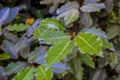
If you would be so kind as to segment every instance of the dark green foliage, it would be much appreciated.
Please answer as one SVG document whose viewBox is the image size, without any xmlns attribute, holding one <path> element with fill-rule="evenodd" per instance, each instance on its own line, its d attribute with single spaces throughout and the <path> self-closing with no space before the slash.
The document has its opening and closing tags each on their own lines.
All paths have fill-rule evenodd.
<svg viewBox="0 0 120 80">
<path fill-rule="evenodd" d="M 120 16 L 120 0 L 39 0 L 23 0 L 19 1 L 15 0 L 9 0 L 7 1 L 1 0 L 0 5 L 0 80 L 119 80 L 120 78 L 120 20 L 118 16 Z M 33 24 L 24 24 L 26 19 Z M 5 7 L 7 5 L 10 7 Z M 36 22 L 31 22 L 34 21 Z"/>
</svg>

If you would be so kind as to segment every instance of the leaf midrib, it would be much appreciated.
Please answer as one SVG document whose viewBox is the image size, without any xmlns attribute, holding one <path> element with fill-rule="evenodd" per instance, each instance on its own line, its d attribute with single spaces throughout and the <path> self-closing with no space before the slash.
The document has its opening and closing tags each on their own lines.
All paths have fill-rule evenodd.
<svg viewBox="0 0 120 80">
<path fill-rule="evenodd" d="M 28 76 L 33 69 L 32 67 L 27 73 L 25 77 L 24 76 L 23 80 L 26 80 L 26 76 Z"/>
<path fill-rule="evenodd" d="M 61 51 L 58 56 L 54 59 L 53 60 L 51 63 L 51 64 L 60 56 L 70 43 L 72 41 L 69 41 Z"/>
<path fill-rule="evenodd" d="M 84 42 L 91 48 L 97 53 L 98 53 L 96 49 L 89 44 L 85 39 L 80 36 L 77 36 Z"/>
<path fill-rule="evenodd" d="M 40 67 L 39 67 L 46 79 L 47 80 L 49 80 L 46 75 L 42 68 Z"/>
</svg>

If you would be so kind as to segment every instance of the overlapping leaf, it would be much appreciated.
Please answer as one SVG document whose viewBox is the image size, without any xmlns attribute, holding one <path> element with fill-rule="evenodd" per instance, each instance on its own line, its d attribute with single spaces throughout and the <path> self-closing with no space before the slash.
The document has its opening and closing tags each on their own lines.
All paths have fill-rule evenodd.
<svg viewBox="0 0 120 80">
<path fill-rule="evenodd" d="M 77 20 L 78 20 L 80 13 L 78 9 L 73 8 L 59 15 L 58 18 L 64 18 L 65 22 L 66 25 Z"/>
<path fill-rule="evenodd" d="M 26 67 L 27 65 L 23 62 L 19 62 L 15 63 L 11 63 L 7 65 L 9 66 L 5 67 L 5 70 L 4 75 L 10 75 L 14 73 L 16 73 L 21 69 Z"/>
<path fill-rule="evenodd" d="M 58 62 L 60 63 L 56 63 L 52 65 L 53 71 L 55 74 L 61 74 L 63 77 L 68 71 L 69 73 L 70 68 L 69 65 L 68 67 L 66 63 L 64 63 Z"/>
<path fill-rule="evenodd" d="M 5 37 L 5 38 L 14 43 L 15 41 L 16 43 L 19 39 L 18 36 L 12 33 L 7 30 L 6 30 L 2 31 L 2 32 Z"/>
<path fill-rule="evenodd" d="M 106 36 L 105 32 L 98 28 L 99 29 L 95 28 L 85 28 L 81 31 L 94 34 L 98 36 L 102 39 L 103 48 L 105 48 L 110 49 L 114 51 L 114 48 L 112 43 L 107 40 L 107 34 Z"/>
<path fill-rule="evenodd" d="M 61 62 L 59 61 L 65 59 L 67 55 L 71 53 L 71 51 L 74 46 L 73 42 L 68 39 L 63 39 L 65 40 L 61 40 L 61 42 L 57 43 L 56 44 L 51 46 L 47 53 L 46 57 L 46 61 L 48 65 L 52 65 L 54 63 Z"/>
<path fill-rule="evenodd" d="M 20 70 L 14 78 L 13 80 L 33 80 L 34 76 L 34 68 L 32 67 L 27 67 L 27 68 Z"/>
<path fill-rule="evenodd" d="M 27 35 L 28 37 L 32 36 L 33 33 L 35 29 L 39 26 L 40 26 L 40 20 L 38 18 L 33 24 L 27 31 Z"/>
<path fill-rule="evenodd" d="M 92 57 L 86 54 L 87 55 L 82 54 L 81 56 L 80 54 L 80 58 L 83 63 L 93 68 L 95 68 L 95 63 L 93 61 Z"/>
<path fill-rule="evenodd" d="M 20 53 L 20 54 L 23 58 L 27 58 L 28 54 L 30 51 L 30 47 L 28 41 L 28 39 L 27 38 L 23 36 L 24 37 L 21 37 L 17 43 L 16 42 L 15 47 L 16 51 Z"/>
<path fill-rule="evenodd" d="M 51 80 L 51 79 L 53 76 L 52 70 L 49 66 L 49 68 L 44 65 L 39 66 L 36 70 L 36 76 L 37 80 Z"/>
<path fill-rule="evenodd" d="M 75 77 L 77 80 L 82 80 L 83 78 L 83 70 L 82 63 L 80 59 L 80 58 L 77 57 L 75 58 L 70 62 L 70 66 L 72 71 L 72 73 Z"/>
<path fill-rule="evenodd" d="M 8 41 L 9 40 L 5 40 L 3 41 L 2 50 L 5 50 L 3 51 L 9 54 L 10 54 L 11 58 L 13 59 L 17 59 L 18 58 L 18 54 L 16 48 L 15 50 L 14 44 Z"/>
<path fill-rule="evenodd" d="M 80 9 L 81 11 L 86 12 L 94 12 L 98 11 L 99 13 L 100 9 L 104 9 L 105 7 L 104 3 L 93 3 L 91 4 L 83 5 Z"/>
<path fill-rule="evenodd" d="M 102 56 L 102 47 L 101 49 L 102 45 L 102 41 L 98 36 L 94 35 L 95 34 L 81 32 L 75 39 L 75 42 L 76 44 L 79 48 L 81 53 L 84 53 L 95 54 L 99 56 Z"/>
<path fill-rule="evenodd" d="M 48 46 L 42 46 L 37 48 L 29 54 L 28 62 L 31 63 L 44 64 L 46 63 L 45 58 L 45 53 L 48 48 Z"/>
<path fill-rule="evenodd" d="M 78 2 L 74 1 L 72 2 L 68 2 L 64 5 L 62 6 L 58 9 L 57 9 L 56 13 L 59 14 L 61 14 L 69 10 L 75 8 L 73 9 L 78 9 L 79 7 L 79 6 Z"/>
<path fill-rule="evenodd" d="M 110 49 L 114 51 L 115 51 L 113 44 L 106 39 L 102 39 L 103 47 L 104 48 Z"/>
<path fill-rule="evenodd" d="M 49 28 L 58 29 L 63 30 L 64 28 L 64 24 L 59 21 L 58 19 L 54 18 L 46 18 L 48 19 L 43 19 L 41 22 L 41 26 Z"/>
<path fill-rule="evenodd" d="M 15 8 L 10 8 L 10 10 L 9 14 L 7 18 L 4 22 L 5 23 L 10 23 L 16 16 L 19 12 L 19 7 L 13 7 Z"/>
<path fill-rule="evenodd" d="M 7 7 L 3 8 L 0 12 L 0 25 L 2 25 L 6 23 L 10 23 L 16 16 L 19 12 L 19 7 L 9 8 L 10 7 Z"/>
<path fill-rule="evenodd" d="M 99 28 L 93 28 L 95 27 L 91 28 L 83 28 L 82 32 L 83 31 L 89 33 L 95 34 L 96 35 L 100 37 L 107 38 L 106 33 Z"/>
<path fill-rule="evenodd" d="M 86 27 L 91 27 L 93 23 L 93 20 L 90 14 L 91 13 L 81 13 L 81 16 L 80 14 L 82 24 Z"/>
<path fill-rule="evenodd" d="M 35 39 L 42 40 L 46 41 L 44 42 L 55 43 L 60 41 L 61 40 L 68 39 L 71 37 L 69 36 L 65 33 L 62 31 L 60 31 L 52 29 L 46 29 L 43 27 L 39 27 L 34 31 L 34 35 L 33 33 Z"/>
<path fill-rule="evenodd" d="M 118 35 L 120 31 L 120 27 L 117 25 L 112 25 L 111 27 L 107 29 L 107 35 L 108 39 L 112 39 Z"/>
</svg>

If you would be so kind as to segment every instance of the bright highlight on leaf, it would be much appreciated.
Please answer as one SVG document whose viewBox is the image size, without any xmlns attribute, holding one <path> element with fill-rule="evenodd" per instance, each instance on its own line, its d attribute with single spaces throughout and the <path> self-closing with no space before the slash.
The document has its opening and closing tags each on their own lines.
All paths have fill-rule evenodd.
<svg viewBox="0 0 120 80">
<path fill-rule="evenodd" d="M 36 76 L 37 80 L 51 80 L 52 76 L 53 78 L 53 73 L 51 68 L 46 67 L 45 65 L 43 65 L 39 66 L 36 70 Z"/>
<path fill-rule="evenodd" d="M 34 34 L 33 34 L 35 39 L 42 40 L 46 41 L 44 42 L 55 43 L 65 39 L 69 39 L 71 37 L 67 35 L 69 34 L 62 32 L 64 31 L 60 31 L 53 29 L 46 29 L 42 27 L 37 27 L 39 28 L 35 29 Z"/>
<path fill-rule="evenodd" d="M 77 20 L 78 20 L 80 13 L 78 9 L 72 8 L 74 9 L 71 9 L 59 15 L 58 18 L 64 18 L 65 22 L 66 25 Z"/>
<path fill-rule="evenodd" d="M 63 30 L 64 28 L 64 24 L 59 21 L 58 19 L 54 18 L 46 18 L 48 19 L 43 19 L 41 22 L 41 26 L 48 28 L 58 29 Z"/>
<path fill-rule="evenodd" d="M 96 35 L 89 33 L 80 33 L 77 37 L 76 35 L 75 42 L 78 47 L 79 47 L 80 51 L 80 52 L 85 54 L 88 53 L 92 55 L 93 54 L 95 54 L 99 56 L 102 56 L 102 47 L 101 49 L 102 45 L 102 40 Z"/>
</svg>

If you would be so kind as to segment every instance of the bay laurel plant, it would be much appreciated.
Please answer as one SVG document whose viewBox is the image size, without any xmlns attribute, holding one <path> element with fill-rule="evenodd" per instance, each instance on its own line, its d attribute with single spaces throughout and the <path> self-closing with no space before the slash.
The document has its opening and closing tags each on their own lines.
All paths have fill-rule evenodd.
<svg viewBox="0 0 120 80">
<path fill-rule="evenodd" d="M 7 26 L 5 29 L 1 28 L 0 29 L 0 36 L 3 36 L 7 39 L 2 41 L 1 49 L 5 52 L 4 54 L 0 54 L 0 60 L 5 60 L 9 59 L 12 60 L 5 68 L 1 67 L 0 66 L 0 70 L 3 76 L 1 79 L 5 78 L 5 76 L 9 76 L 12 75 L 12 80 L 56 80 L 56 76 L 60 79 L 66 76 L 66 75 L 75 76 L 64 80 L 83 80 L 85 75 L 86 66 L 90 68 L 94 69 L 97 67 L 105 67 L 103 66 L 99 66 L 99 60 L 95 59 L 97 58 L 106 58 L 105 56 L 108 54 L 109 63 L 105 63 L 111 65 L 111 67 L 113 67 L 117 64 L 118 57 L 116 56 L 113 58 L 113 54 L 115 50 L 112 43 L 110 42 L 106 33 L 99 25 L 97 21 L 93 21 L 99 16 L 91 16 L 94 15 L 99 15 L 101 10 L 105 10 L 107 6 L 105 3 L 100 0 L 85 0 L 81 2 L 80 4 L 78 0 L 74 1 L 70 1 L 66 2 L 66 0 L 57 4 L 57 6 L 53 5 L 55 4 L 54 0 L 49 0 L 52 2 L 45 2 L 48 0 L 44 0 L 40 2 L 43 4 L 49 4 L 53 3 L 52 7 L 56 7 L 54 9 L 50 7 L 50 11 L 49 12 L 51 13 L 55 11 L 56 15 L 51 17 L 47 17 L 42 19 L 37 19 L 32 26 L 30 26 L 23 24 L 16 24 Z M 21 37 L 19 37 L 15 35 L 16 33 L 20 36 Z M 110 60 L 112 59 L 110 58 L 115 59 L 116 60 Z M 65 4 L 61 6 L 60 5 L 60 4 Z M 19 59 L 19 61 L 15 60 Z M 4 9 L 7 10 L 7 8 Z"/>
</svg>

